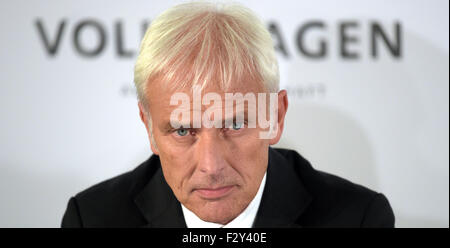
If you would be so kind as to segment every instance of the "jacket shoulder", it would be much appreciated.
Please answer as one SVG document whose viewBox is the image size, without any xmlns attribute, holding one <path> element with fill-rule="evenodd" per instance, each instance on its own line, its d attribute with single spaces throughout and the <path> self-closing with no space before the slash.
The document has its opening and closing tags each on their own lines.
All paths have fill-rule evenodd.
<svg viewBox="0 0 450 248">
<path fill-rule="evenodd" d="M 316 193 L 323 192 L 321 193 L 329 192 L 347 194 L 354 194 L 362 196 L 372 196 L 377 193 L 361 185 L 357 184 L 338 176 L 329 173 L 314 169 L 308 160 L 307 160 L 297 152 L 293 150 L 276 148 L 278 149 L 274 149 L 283 156 L 289 163 L 293 165 L 299 176 L 309 191 L 316 192 Z"/>
<path fill-rule="evenodd" d="M 75 197 L 79 200 L 86 200 L 90 198 L 97 198 L 101 196 L 106 196 L 107 198 L 111 194 L 115 195 L 120 194 L 124 194 L 133 195 L 133 193 L 136 193 L 135 190 L 144 187 L 156 170 L 158 166 L 154 166 L 155 159 L 154 155 L 147 160 L 142 163 L 131 171 L 126 172 L 122 174 L 106 180 L 96 184 L 78 193 Z"/>
<path fill-rule="evenodd" d="M 76 207 L 79 217 L 79 222 L 85 227 L 124 226 L 136 226 L 137 223 L 144 223 L 144 220 L 134 203 L 135 197 L 146 185 L 159 167 L 159 160 L 157 156 L 152 156 L 133 170 L 99 183 L 84 190 L 74 196 L 69 202 L 68 210 Z"/>
<path fill-rule="evenodd" d="M 383 194 L 379 193 L 364 186 L 357 184 L 338 176 L 318 170 L 314 169 L 307 160 L 294 150 L 282 149 L 274 149 L 279 153 L 293 166 L 298 176 L 312 199 L 311 203 L 303 217 L 304 225 L 317 226 L 359 227 L 364 225 L 371 226 L 370 220 L 373 215 L 385 218 L 383 225 L 389 226 L 394 224 L 394 218 L 393 213 L 388 201 Z"/>
</svg>

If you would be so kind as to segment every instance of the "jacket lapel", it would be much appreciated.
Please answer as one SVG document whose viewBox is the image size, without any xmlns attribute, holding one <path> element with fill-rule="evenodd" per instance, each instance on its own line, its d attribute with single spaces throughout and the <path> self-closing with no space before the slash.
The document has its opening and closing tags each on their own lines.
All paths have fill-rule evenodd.
<svg viewBox="0 0 450 248">
<path fill-rule="evenodd" d="M 311 196 L 306 190 L 297 172 L 292 164 L 284 158 L 281 154 L 269 147 L 269 160 L 267 172 L 267 179 L 265 188 L 263 194 L 258 212 L 254 223 L 254 227 L 300 227 L 297 221 L 301 215 L 305 210 L 311 201 Z"/>
<path fill-rule="evenodd" d="M 158 165 L 159 167 L 149 182 L 137 196 L 135 199 L 136 204 L 146 219 L 148 223 L 145 227 L 176 227 L 183 228 L 187 227 L 185 222 L 180 203 L 178 201 L 170 188 L 164 179 L 161 167 Z"/>
</svg>

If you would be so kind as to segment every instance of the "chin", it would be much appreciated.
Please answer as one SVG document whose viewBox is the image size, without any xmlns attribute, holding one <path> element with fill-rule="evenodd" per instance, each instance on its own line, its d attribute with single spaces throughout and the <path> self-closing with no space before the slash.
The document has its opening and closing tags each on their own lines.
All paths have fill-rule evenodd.
<svg viewBox="0 0 450 248">
<path fill-rule="evenodd" d="M 245 207 L 240 208 L 238 204 L 234 204 L 215 202 L 209 202 L 204 205 L 194 212 L 198 217 L 204 221 L 223 224 L 224 225 L 230 222 L 240 214 Z"/>
<path fill-rule="evenodd" d="M 230 222 L 235 218 L 239 215 L 238 214 L 226 213 L 218 213 L 218 211 L 214 211 L 216 212 L 210 213 L 212 212 L 202 213 L 198 217 L 204 221 L 208 222 L 217 223 L 224 225 Z"/>
</svg>

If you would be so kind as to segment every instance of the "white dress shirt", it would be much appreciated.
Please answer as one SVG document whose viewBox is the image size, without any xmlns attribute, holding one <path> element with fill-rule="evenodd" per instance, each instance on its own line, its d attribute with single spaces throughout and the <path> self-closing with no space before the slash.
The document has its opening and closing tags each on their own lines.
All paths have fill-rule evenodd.
<svg viewBox="0 0 450 248">
<path fill-rule="evenodd" d="M 186 224 L 188 228 L 252 228 L 261 200 L 262 194 L 264 190 L 266 178 L 267 171 L 264 175 L 259 187 L 258 191 L 254 198 L 243 212 L 230 222 L 228 224 L 224 225 L 216 223 L 208 222 L 202 220 L 182 204 L 181 204 Z"/>
</svg>

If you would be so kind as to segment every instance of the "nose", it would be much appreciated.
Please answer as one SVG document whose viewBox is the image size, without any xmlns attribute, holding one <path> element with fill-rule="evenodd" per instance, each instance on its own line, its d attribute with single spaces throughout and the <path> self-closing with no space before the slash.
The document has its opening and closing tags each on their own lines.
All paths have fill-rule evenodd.
<svg viewBox="0 0 450 248">
<path fill-rule="evenodd" d="M 215 128 L 211 129 L 203 133 L 198 141 L 196 149 L 197 149 L 198 163 L 198 169 L 203 173 L 207 174 L 211 176 L 220 175 L 223 171 L 226 166 L 226 162 L 224 157 L 225 151 L 223 141 Z"/>
</svg>

